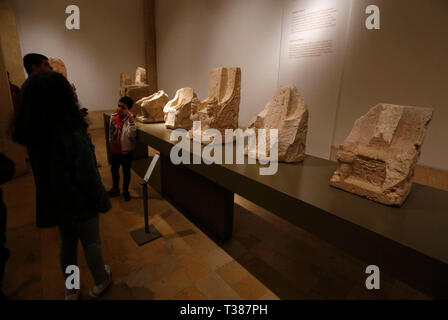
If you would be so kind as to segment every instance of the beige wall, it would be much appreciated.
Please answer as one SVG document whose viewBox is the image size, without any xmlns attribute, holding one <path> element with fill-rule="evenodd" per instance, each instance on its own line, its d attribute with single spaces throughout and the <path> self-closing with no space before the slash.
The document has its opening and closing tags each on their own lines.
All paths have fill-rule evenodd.
<svg viewBox="0 0 448 320">
<path fill-rule="evenodd" d="M 284 0 L 283 21 L 279 74 L 279 85 L 295 85 L 309 109 L 309 114 L 306 153 L 317 157 L 328 158 L 335 124 L 335 117 L 337 110 L 339 93 L 344 63 L 348 23 L 352 2 L 351 0 L 302 0 L 298 1 L 292 0 Z M 320 28 L 299 32 L 294 32 L 291 27 L 294 19 L 328 9 L 335 10 L 331 15 L 335 20 L 334 27 Z M 331 41 L 331 53 L 326 53 L 315 56 L 299 57 L 290 57 L 290 49 L 293 44 L 309 44 L 318 41 Z"/>
<path fill-rule="evenodd" d="M 165 90 L 170 97 L 174 97 L 176 90 L 185 87 L 193 87 L 201 100 L 207 97 L 209 81 L 209 74 L 212 68 L 239 66 L 242 70 L 241 98 L 239 120 L 239 125 L 245 127 L 254 115 L 262 110 L 267 102 L 275 93 L 277 86 L 282 17 L 282 6 L 279 0 L 164 0 L 155 2 L 158 88 Z"/>
<path fill-rule="evenodd" d="M 221 66 L 240 66 L 242 70 L 242 93 L 239 122 L 240 126 L 245 127 L 249 120 L 262 109 L 280 84 L 295 84 L 301 88 L 309 105 L 311 123 L 307 151 L 322 157 L 328 157 L 331 145 L 340 145 L 352 128 L 354 121 L 379 102 L 431 107 L 435 109 L 434 119 L 430 125 L 420 160 L 421 165 L 448 170 L 448 146 L 446 142 L 448 131 L 445 124 L 448 120 L 448 90 L 444 89 L 448 82 L 448 60 L 446 56 L 448 49 L 448 18 L 448 1 L 444 0 L 354 0 L 350 15 L 348 33 L 342 28 L 335 37 L 337 46 L 347 46 L 339 51 L 346 51 L 341 75 L 325 73 L 325 65 L 332 57 L 314 67 L 312 62 L 293 70 L 286 66 L 288 77 L 283 77 L 284 71 L 279 69 L 281 43 L 285 41 L 281 36 L 289 26 L 288 17 L 288 7 L 292 1 L 252 0 L 165 0 L 156 2 L 156 25 L 157 59 L 159 89 L 163 89 L 171 96 L 181 87 L 192 86 L 202 100 L 206 96 L 210 69 Z M 381 30 L 368 31 L 365 26 L 366 15 L 365 10 L 369 4 L 377 4 L 381 11 Z M 297 0 L 294 4 L 313 7 L 315 2 L 307 0 Z M 340 82 L 333 91 L 327 89 L 331 87 L 328 81 L 330 75 L 333 83 Z M 313 112 L 313 104 L 318 105 L 319 109 Z M 325 0 L 337 5 L 337 1 Z M 343 43 L 346 35 L 347 44 Z"/>
<path fill-rule="evenodd" d="M 107 110 L 115 107 L 119 94 L 119 74 L 125 72 L 134 77 L 136 67 L 145 66 L 144 23 L 143 0 L 76 0 L 16 0 L 17 23 L 23 55 L 32 52 L 37 52 L 49 56 L 59 57 L 64 61 L 67 67 L 69 81 L 73 82 L 77 88 L 80 103 L 91 110 Z M 65 21 L 68 16 L 65 12 L 65 7 L 74 3 L 80 7 L 80 30 L 66 30 Z"/>
<path fill-rule="evenodd" d="M 0 0 L 0 37 L 6 69 L 10 74 L 10 78 L 11 82 L 19 86 L 24 82 L 25 78 L 23 71 L 22 56 L 19 40 L 14 9 L 14 4 L 12 0 Z"/>
<path fill-rule="evenodd" d="M 14 161 L 15 165 L 15 175 L 18 176 L 22 175 L 28 172 L 28 167 L 25 161 L 26 156 L 25 149 L 12 141 L 9 134 L 10 123 L 13 112 L 13 107 L 11 98 L 9 85 L 7 77 L 2 45 L 0 44 L 0 151 Z"/>
<path fill-rule="evenodd" d="M 417 0 L 396 0 L 392 1 L 370 0 L 356 0 L 353 7 L 344 74 L 342 83 L 340 104 L 336 120 L 336 126 L 332 144 L 336 146 L 342 143 L 351 130 L 354 121 L 376 104 L 382 102 L 405 105 L 431 107 L 435 109 L 434 117 L 429 126 L 419 164 L 448 171 L 448 89 L 448 61 L 447 57 L 448 47 L 448 1 L 444 0 L 421 1 Z M 381 30 L 368 31 L 364 26 L 365 17 L 364 10 L 368 4 L 377 4 L 381 11 Z"/>
<path fill-rule="evenodd" d="M 310 108 L 310 118 L 318 122 L 310 128 L 310 135 L 326 137 L 328 145 L 340 145 L 351 130 L 353 122 L 378 102 L 434 107 L 435 112 L 423 149 L 420 164 L 431 167 L 448 170 L 448 150 L 445 140 L 448 134 L 445 124 L 448 119 L 448 90 L 444 90 L 448 77 L 448 63 L 445 57 L 448 50 L 448 21 L 444 15 L 448 8 L 448 2 L 444 0 L 421 1 L 417 0 L 357 0 L 353 2 L 345 59 L 338 102 L 327 106 L 328 112 L 318 111 L 334 118 L 334 127 L 318 123 L 320 117 Z M 262 109 L 280 84 L 279 69 L 285 1 L 269 0 L 160 0 L 155 5 L 158 88 L 163 89 L 172 97 L 177 89 L 188 86 L 194 88 L 201 100 L 207 96 L 210 69 L 220 66 L 240 66 L 242 70 L 242 95 L 240 107 L 240 126 L 246 126 L 249 120 Z M 145 64 L 143 5 L 142 0 L 124 1 L 117 0 L 77 1 L 81 9 L 81 31 L 69 31 L 65 29 L 65 6 L 72 1 L 30 0 L 16 0 L 19 32 L 22 45 L 22 53 L 37 51 L 62 58 L 69 68 L 69 76 L 78 88 L 82 103 L 92 111 L 112 109 L 118 95 L 119 72 L 133 73 L 136 66 Z M 365 27 L 365 8 L 370 4 L 378 4 L 381 10 L 381 30 L 368 31 Z M 317 96 L 325 94 L 319 81 L 308 88 L 309 95 Z M 296 70 L 301 78 L 307 79 L 303 72 L 311 73 L 315 68 Z"/>
</svg>

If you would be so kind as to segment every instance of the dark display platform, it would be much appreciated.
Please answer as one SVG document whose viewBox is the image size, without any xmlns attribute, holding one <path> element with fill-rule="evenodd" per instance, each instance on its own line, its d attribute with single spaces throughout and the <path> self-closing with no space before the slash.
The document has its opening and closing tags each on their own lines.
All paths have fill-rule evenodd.
<svg viewBox="0 0 448 320">
<path fill-rule="evenodd" d="M 259 175 L 260 164 L 248 164 L 247 157 L 244 164 L 210 164 L 183 165 L 186 170 L 190 170 L 229 191 L 237 194 L 263 207 L 293 224 L 310 232 L 370 264 L 377 265 L 380 269 L 418 289 L 434 297 L 441 298 L 448 297 L 448 214 L 448 192 L 417 184 L 413 185 L 412 192 L 401 208 L 386 206 L 329 186 L 329 181 L 336 167 L 336 163 L 308 155 L 304 162 L 297 164 L 279 163 L 277 174 L 270 176 Z M 144 124 L 138 123 L 138 141 L 159 150 L 162 155 L 169 157 L 171 149 L 176 142 L 170 141 L 171 130 L 165 128 L 164 123 L 152 124 Z M 236 149 L 233 144 L 224 147 Z M 198 193 L 196 201 L 202 201 Z"/>
</svg>

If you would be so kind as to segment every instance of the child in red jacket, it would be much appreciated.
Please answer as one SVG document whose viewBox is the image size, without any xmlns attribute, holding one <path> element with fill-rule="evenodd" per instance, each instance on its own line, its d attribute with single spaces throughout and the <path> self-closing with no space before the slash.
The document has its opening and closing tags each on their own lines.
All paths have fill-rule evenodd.
<svg viewBox="0 0 448 320">
<path fill-rule="evenodd" d="M 128 190 L 131 177 L 131 164 L 135 145 L 136 129 L 134 118 L 130 110 L 135 102 L 129 97 L 126 96 L 119 99 L 116 113 L 112 114 L 109 127 L 109 140 L 112 157 L 112 165 L 111 169 L 113 182 L 113 187 L 108 193 L 110 197 L 120 196 L 119 179 L 120 181 L 119 169 L 122 165 L 123 177 L 123 197 L 125 201 L 130 201 L 131 198 Z"/>
</svg>

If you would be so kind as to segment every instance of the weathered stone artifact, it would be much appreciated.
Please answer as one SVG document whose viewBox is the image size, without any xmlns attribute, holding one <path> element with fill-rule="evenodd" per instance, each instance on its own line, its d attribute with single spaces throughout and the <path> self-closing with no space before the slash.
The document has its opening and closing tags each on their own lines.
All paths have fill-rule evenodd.
<svg viewBox="0 0 448 320">
<path fill-rule="evenodd" d="M 175 97 L 166 104 L 164 108 L 164 113 L 165 127 L 173 129 L 182 128 L 188 130 L 192 128 L 191 112 L 191 108 L 192 100 L 197 98 L 196 94 L 192 88 L 183 88 L 178 90 L 177 91 Z"/>
<path fill-rule="evenodd" d="M 128 96 L 133 99 L 134 103 L 143 98 L 150 96 L 150 89 L 149 85 L 143 84 L 134 84 L 132 85 L 128 85 L 124 86 L 124 89 L 123 96 Z M 135 108 L 135 103 L 134 106 Z"/>
<path fill-rule="evenodd" d="M 66 79 L 67 77 L 67 71 L 66 67 L 64 63 L 61 59 L 53 57 L 50 57 L 48 61 L 50 65 L 53 69 L 53 71 L 63 74 Z"/>
<path fill-rule="evenodd" d="M 388 205 L 401 206 L 410 192 L 415 166 L 419 158 L 427 127 L 432 118 L 433 109 L 427 108 L 402 106 L 387 104 L 378 104 L 367 113 L 356 121 L 351 132 L 339 149 L 337 156 L 338 167 L 330 181 L 331 185 Z"/>
<path fill-rule="evenodd" d="M 274 97 L 268 102 L 263 111 L 252 119 L 249 123 L 248 128 L 254 128 L 257 134 L 258 129 L 266 129 L 266 145 L 265 150 L 257 150 L 257 158 L 270 157 L 270 138 L 269 129 L 278 129 L 278 161 L 291 162 L 298 162 L 303 160 L 305 156 L 306 137 L 308 126 L 308 108 L 295 86 L 281 86 L 277 91 Z"/>
<path fill-rule="evenodd" d="M 191 115 L 191 120 L 196 121 L 201 121 L 201 131 L 203 131 L 211 128 L 219 130 L 224 137 L 225 129 L 234 129 L 238 128 L 238 119 L 240 98 L 241 78 L 241 72 L 240 68 L 216 68 L 211 71 L 209 88 L 208 93 L 208 98 L 201 102 L 198 98 L 192 98 Z M 191 136 L 195 137 L 203 133 L 195 132 Z M 208 138 L 203 136 L 202 142 L 207 143 Z"/>
<path fill-rule="evenodd" d="M 120 76 L 120 96 L 124 96 L 125 94 L 125 87 L 132 84 L 132 83 L 131 79 L 129 75 L 124 73 L 121 73 Z"/>
<path fill-rule="evenodd" d="M 147 79 L 146 70 L 145 68 L 139 67 L 136 69 L 135 80 L 135 84 L 146 84 Z"/>
<path fill-rule="evenodd" d="M 120 75 L 120 96 L 128 96 L 136 102 L 141 99 L 145 97 L 149 97 L 151 95 L 151 91 L 149 86 L 146 82 L 146 70 L 141 67 L 136 68 L 135 80 L 134 84 L 131 83 L 131 79 L 129 75 L 122 73 Z"/>
<path fill-rule="evenodd" d="M 152 95 L 147 97 L 142 98 L 135 103 L 137 108 L 141 110 L 141 115 L 137 116 L 137 120 L 144 123 L 164 122 L 164 114 L 163 110 L 165 105 L 169 99 L 167 94 L 162 90 Z"/>
</svg>

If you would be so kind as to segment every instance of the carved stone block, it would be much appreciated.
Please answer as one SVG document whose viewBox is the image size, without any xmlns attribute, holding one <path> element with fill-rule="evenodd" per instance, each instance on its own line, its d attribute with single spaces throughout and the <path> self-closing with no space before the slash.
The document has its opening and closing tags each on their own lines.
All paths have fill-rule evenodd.
<svg viewBox="0 0 448 320">
<path fill-rule="evenodd" d="M 120 96 L 124 96 L 125 94 L 125 87 L 131 85 L 132 83 L 131 79 L 129 75 L 124 73 L 121 73 L 120 76 Z"/>
<path fill-rule="evenodd" d="M 166 104 L 164 108 L 164 113 L 165 127 L 173 129 L 182 128 L 188 130 L 192 129 L 191 110 L 192 100 L 197 98 L 196 94 L 192 88 L 184 88 L 177 90 L 175 97 Z"/>
<path fill-rule="evenodd" d="M 53 70 L 54 71 L 63 74 L 66 79 L 67 77 L 67 70 L 65 64 L 61 59 L 53 57 L 50 57 L 48 61 Z"/>
<path fill-rule="evenodd" d="M 339 149 L 337 156 L 338 167 L 330 181 L 331 185 L 388 205 L 401 206 L 411 190 L 414 168 L 419 158 L 427 127 L 432 118 L 433 109 L 427 108 L 402 106 L 387 104 L 378 104 L 367 113 L 356 121 L 351 132 Z"/>
<path fill-rule="evenodd" d="M 162 90 L 152 95 L 141 99 L 136 102 L 137 108 L 141 110 L 141 115 L 137 116 L 137 120 L 144 123 L 164 122 L 164 114 L 163 110 L 165 105 L 169 99 L 167 94 Z"/>
<path fill-rule="evenodd" d="M 135 103 L 136 102 L 142 98 L 150 96 L 150 89 L 149 85 L 143 84 L 136 84 L 132 85 L 125 85 L 124 88 L 123 96 L 127 96 L 133 99 L 134 103 L 134 107 L 136 106 Z"/>
<path fill-rule="evenodd" d="M 274 97 L 268 102 L 263 111 L 252 119 L 249 123 L 248 128 L 253 128 L 256 132 L 260 129 L 266 129 L 266 143 L 265 150 L 257 150 L 257 158 L 270 156 L 270 138 L 269 129 L 278 129 L 278 161 L 291 162 L 298 162 L 303 160 L 305 156 L 306 137 L 308 126 L 308 108 L 304 101 L 300 96 L 295 86 L 281 86 L 277 91 Z"/>
<path fill-rule="evenodd" d="M 136 69 L 135 80 L 135 84 L 146 84 L 147 82 L 146 68 L 139 67 Z"/>
<path fill-rule="evenodd" d="M 211 71 L 210 77 L 210 81 L 207 100 L 201 101 L 196 98 L 192 98 L 192 109 L 191 120 L 196 121 L 201 121 L 201 127 L 202 131 L 212 128 L 220 131 L 223 136 L 225 129 L 234 129 L 238 128 L 238 119 L 240 98 L 241 80 L 241 72 L 240 68 L 216 68 Z M 195 137 L 196 135 L 203 134 L 195 131 L 191 136 Z M 207 143 L 207 140 L 201 140 L 201 142 Z"/>
</svg>

